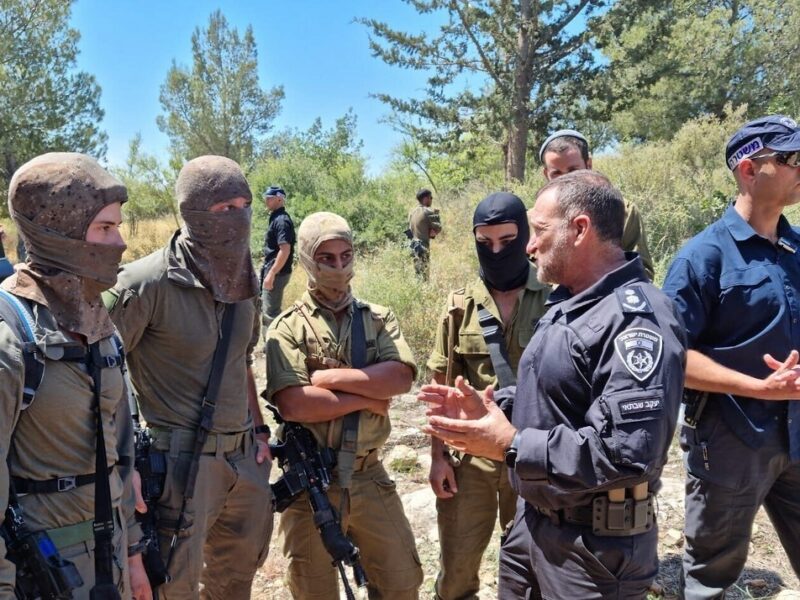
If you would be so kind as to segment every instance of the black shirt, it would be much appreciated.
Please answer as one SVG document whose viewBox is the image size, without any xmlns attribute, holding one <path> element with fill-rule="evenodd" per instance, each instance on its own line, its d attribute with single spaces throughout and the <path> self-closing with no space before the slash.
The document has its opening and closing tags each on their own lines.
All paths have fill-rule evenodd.
<svg viewBox="0 0 800 600">
<path fill-rule="evenodd" d="M 290 251 L 288 259 L 278 274 L 289 274 L 292 270 L 294 247 L 296 240 L 293 222 L 283 206 L 270 213 L 269 220 L 269 225 L 265 235 L 264 252 L 265 261 L 262 276 L 270 269 L 276 258 L 278 253 L 280 244 L 287 243 L 290 247 Z"/>
</svg>

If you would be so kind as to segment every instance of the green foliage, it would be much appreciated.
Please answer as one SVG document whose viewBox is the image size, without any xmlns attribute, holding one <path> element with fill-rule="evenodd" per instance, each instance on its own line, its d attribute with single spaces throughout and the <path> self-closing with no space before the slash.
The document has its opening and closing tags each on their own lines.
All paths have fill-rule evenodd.
<svg viewBox="0 0 800 600">
<path fill-rule="evenodd" d="M 283 88 L 279 86 L 267 91 L 260 88 L 257 70 L 257 52 L 252 27 L 248 26 L 242 37 L 236 28 L 231 28 L 219 9 L 210 15 L 208 29 L 196 29 L 192 37 L 193 64 L 190 70 L 173 63 L 161 88 L 160 101 L 165 114 L 158 117 L 158 127 L 169 136 L 174 155 L 187 159 L 207 154 L 223 155 L 237 161 L 246 171 L 255 159 L 258 146 L 270 129 L 284 96 Z"/>
<path fill-rule="evenodd" d="M 111 168 L 112 173 L 126 185 L 128 192 L 128 201 L 123 207 L 125 218 L 128 223 L 131 235 L 136 235 L 139 223 L 145 219 L 156 219 L 170 214 L 178 227 L 178 216 L 176 204 L 172 193 L 176 176 L 174 170 L 162 166 L 156 157 L 144 153 L 141 148 L 141 135 L 137 134 L 129 143 L 129 154 L 124 168 Z"/>
<path fill-rule="evenodd" d="M 259 198 L 271 184 L 281 185 L 287 192 L 287 210 L 297 226 L 307 214 L 319 211 L 332 211 L 347 219 L 354 231 L 359 250 L 373 249 L 389 240 L 399 240 L 406 225 L 407 209 L 403 197 L 413 197 L 414 186 L 399 191 L 394 178 L 371 181 L 366 175 L 364 158 L 360 155 L 361 143 L 357 138 L 356 118 L 351 111 L 336 121 L 332 129 L 325 129 L 318 118 L 307 131 L 288 131 L 274 137 L 265 146 L 264 157 L 248 177 L 252 188 Z M 251 246 L 258 255 L 267 225 L 267 215 L 262 202 L 257 202 Z"/>
<path fill-rule="evenodd" d="M 104 114 L 100 106 L 100 89 L 93 76 L 76 68 L 80 33 L 69 26 L 72 1 L 63 0 L 0 0 L 0 180 L 6 187 L 15 170 L 27 160 L 47 151 L 77 151 L 100 157 L 105 156 L 107 135 L 98 128 Z"/>
<path fill-rule="evenodd" d="M 651 8 L 632 18 L 629 10 L 642 4 L 641 0 L 618 0 L 598 29 L 598 44 L 609 63 L 600 75 L 598 97 L 607 98 L 606 115 L 617 138 L 625 140 L 670 139 L 686 120 L 706 114 L 723 117 L 727 105 L 748 107 L 746 116 L 751 118 L 778 111 L 793 115 L 800 112 L 800 103 L 796 91 L 800 83 L 800 67 L 796 61 L 797 41 L 800 37 L 800 3 L 777 0 L 671 0 L 667 2 L 648 2 Z"/>
<path fill-rule="evenodd" d="M 665 276 L 665 269 L 674 254 L 685 241 L 706 227 L 720 216 L 736 192 L 734 180 L 725 164 L 724 149 L 728 139 L 745 121 L 745 109 L 739 109 L 722 119 L 703 117 L 688 122 L 680 128 L 670 142 L 654 142 L 643 144 L 623 144 L 611 155 L 594 158 L 594 167 L 608 176 L 621 191 L 626 199 L 635 203 L 643 215 L 652 256 L 657 265 L 657 279 Z"/>
<path fill-rule="evenodd" d="M 443 22 L 437 35 L 402 32 L 374 19 L 359 19 L 370 30 L 370 46 L 373 54 L 388 64 L 431 73 L 423 98 L 402 99 L 383 94 L 375 95 L 405 119 L 402 125 L 412 139 L 436 152 L 452 156 L 490 146 L 503 158 L 506 180 L 524 180 L 529 131 L 541 140 L 554 121 L 563 121 L 575 98 L 584 95 L 583 83 L 593 71 L 590 41 L 586 29 L 574 25 L 581 19 L 590 21 L 608 3 L 604 0 L 560 0 L 542 3 L 524 0 L 403 0 L 421 13 L 441 13 Z"/>
</svg>

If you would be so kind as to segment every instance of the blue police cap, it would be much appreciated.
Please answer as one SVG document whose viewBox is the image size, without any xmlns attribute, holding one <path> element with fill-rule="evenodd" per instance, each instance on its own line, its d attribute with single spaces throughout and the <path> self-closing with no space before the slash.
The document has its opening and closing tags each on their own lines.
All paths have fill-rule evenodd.
<svg viewBox="0 0 800 600">
<path fill-rule="evenodd" d="M 779 152 L 789 152 L 800 151 L 800 129 L 794 119 L 783 115 L 771 115 L 748 122 L 732 136 L 726 147 L 726 161 L 729 169 L 733 171 L 738 165 L 741 160 L 750 156 L 761 150 L 766 148 Z"/>
<path fill-rule="evenodd" d="M 286 197 L 286 193 L 281 187 L 277 186 L 270 186 L 263 195 L 264 198 L 278 196 L 284 198 Z"/>
</svg>

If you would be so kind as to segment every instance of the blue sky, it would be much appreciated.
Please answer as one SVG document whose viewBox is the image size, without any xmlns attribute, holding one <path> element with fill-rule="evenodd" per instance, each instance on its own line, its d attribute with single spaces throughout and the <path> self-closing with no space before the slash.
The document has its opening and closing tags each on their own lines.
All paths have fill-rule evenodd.
<svg viewBox="0 0 800 600">
<path fill-rule="evenodd" d="M 391 150 L 401 137 L 380 120 L 390 112 L 386 106 L 368 96 L 372 92 L 385 92 L 407 98 L 422 93 L 425 75 L 389 66 L 369 54 L 367 28 L 352 21 L 356 17 L 377 18 L 405 31 L 436 33 L 436 16 L 420 16 L 401 0 L 230 0 L 226 2 L 199 0 L 78 0 L 74 5 L 71 24 L 81 32 L 79 67 L 93 74 L 102 88 L 103 127 L 109 136 L 108 162 L 117 165 L 125 161 L 129 140 L 140 131 L 146 151 L 166 158 L 168 140 L 158 129 L 155 120 L 160 111 L 159 91 L 173 60 L 184 66 L 191 66 L 191 36 L 196 27 L 206 27 L 210 13 L 219 8 L 233 26 L 241 31 L 252 24 L 259 54 L 259 74 L 262 87 L 284 85 L 285 97 L 282 110 L 275 123 L 277 129 L 288 127 L 305 129 L 319 116 L 327 128 L 351 106 L 358 117 L 358 129 L 372 173 L 379 172 L 389 159 Z"/>
</svg>

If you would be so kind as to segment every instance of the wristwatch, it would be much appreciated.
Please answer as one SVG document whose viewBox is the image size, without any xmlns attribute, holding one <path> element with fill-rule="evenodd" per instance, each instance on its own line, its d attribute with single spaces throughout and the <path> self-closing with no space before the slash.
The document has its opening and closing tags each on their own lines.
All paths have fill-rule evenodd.
<svg viewBox="0 0 800 600">
<path fill-rule="evenodd" d="M 518 449 L 521 438 L 519 430 L 515 434 L 509 447 L 505 449 L 504 454 L 504 461 L 507 467 L 514 469 L 516 464 L 518 453 Z"/>
</svg>

